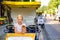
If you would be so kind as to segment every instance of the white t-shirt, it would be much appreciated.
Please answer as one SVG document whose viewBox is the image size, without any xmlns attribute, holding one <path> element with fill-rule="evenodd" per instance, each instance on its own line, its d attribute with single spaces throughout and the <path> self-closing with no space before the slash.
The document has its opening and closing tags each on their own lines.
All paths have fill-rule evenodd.
<svg viewBox="0 0 60 40">
<path fill-rule="evenodd" d="M 23 23 L 24 24 L 20 25 L 17 23 L 15 24 L 14 25 L 14 26 L 18 32 L 22 32 L 22 25 L 23 25 L 27 26 Z"/>
<path fill-rule="evenodd" d="M 40 24 L 43 24 L 44 23 L 43 18 L 43 16 L 39 16 L 38 18 L 38 22 L 36 23 Z"/>
</svg>

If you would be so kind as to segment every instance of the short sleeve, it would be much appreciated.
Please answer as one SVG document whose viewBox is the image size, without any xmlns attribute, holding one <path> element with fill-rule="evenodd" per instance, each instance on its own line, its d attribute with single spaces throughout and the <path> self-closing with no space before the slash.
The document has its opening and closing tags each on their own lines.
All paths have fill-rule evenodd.
<svg viewBox="0 0 60 40">
<path fill-rule="evenodd" d="M 14 24 L 14 26 L 15 28 L 17 24 Z"/>
</svg>

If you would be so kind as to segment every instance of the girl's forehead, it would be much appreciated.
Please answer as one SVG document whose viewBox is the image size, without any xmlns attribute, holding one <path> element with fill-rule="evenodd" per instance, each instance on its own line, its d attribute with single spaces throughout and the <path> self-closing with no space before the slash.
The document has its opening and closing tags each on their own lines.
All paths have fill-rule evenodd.
<svg viewBox="0 0 60 40">
<path fill-rule="evenodd" d="M 23 20 L 23 16 L 22 15 L 18 15 L 17 18 L 20 19 L 22 18 Z"/>
</svg>

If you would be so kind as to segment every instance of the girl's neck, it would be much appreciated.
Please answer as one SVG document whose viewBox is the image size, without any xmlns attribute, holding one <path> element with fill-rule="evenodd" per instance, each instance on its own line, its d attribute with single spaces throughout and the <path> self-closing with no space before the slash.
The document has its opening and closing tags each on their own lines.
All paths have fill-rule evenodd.
<svg viewBox="0 0 60 40">
<path fill-rule="evenodd" d="M 20 25 L 22 25 L 22 23 L 17 23 Z"/>
</svg>

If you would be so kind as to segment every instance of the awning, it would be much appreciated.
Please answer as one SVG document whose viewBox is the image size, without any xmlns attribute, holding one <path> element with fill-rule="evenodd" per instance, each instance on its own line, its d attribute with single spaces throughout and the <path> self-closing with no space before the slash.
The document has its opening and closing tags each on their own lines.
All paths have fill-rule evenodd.
<svg viewBox="0 0 60 40">
<path fill-rule="evenodd" d="M 1 3 L 9 6 L 12 7 L 40 7 L 41 3 L 42 2 L 25 2 L 13 1 L 4 1 Z"/>
</svg>

